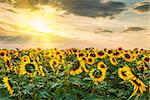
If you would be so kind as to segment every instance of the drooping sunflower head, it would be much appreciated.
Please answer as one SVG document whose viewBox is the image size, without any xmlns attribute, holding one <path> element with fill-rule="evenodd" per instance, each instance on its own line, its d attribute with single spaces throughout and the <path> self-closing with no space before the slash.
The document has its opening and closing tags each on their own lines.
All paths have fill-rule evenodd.
<svg viewBox="0 0 150 100">
<path fill-rule="evenodd" d="M 132 73 L 130 68 L 128 66 L 124 66 L 124 67 L 118 69 L 118 75 L 121 79 L 126 80 L 128 80 L 134 77 L 135 77 L 133 73 Z"/>
<path fill-rule="evenodd" d="M 29 63 L 25 65 L 25 69 L 27 73 L 33 73 L 35 70 L 35 65 L 33 63 Z"/>
<path fill-rule="evenodd" d="M 4 84 L 7 88 L 7 89 L 11 95 L 12 95 L 14 91 L 12 87 L 12 84 L 10 82 L 8 77 L 4 77 L 3 80 Z"/>
<path fill-rule="evenodd" d="M 70 69 L 70 74 L 73 75 L 80 74 L 83 70 L 82 71 L 82 66 L 84 66 L 82 62 L 83 61 L 75 61 L 72 65 Z"/>
<path fill-rule="evenodd" d="M 112 56 L 109 58 L 112 65 L 116 66 L 118 64 L 115 58 L 115 57 Z"/>
<path fill-rule="evenodd" d="M 138 92 L 138 95 L 144 94 L 142 93 L 147 90 L 146 89 L 147 86 L 138 78 L 132 78 L 132 79 L 128 81 L 134 86 L 134 90 L 131 96 L 133 96 L 137 94 Z"/>
<path fill-rule="evenodd" d="M 106 73 L 107 72 L 102 72 L 101 70 L 97 69 L 92 69 L 89 74 L 89 75 L 93 80 L 93 81 L 98 83 L 99 82 L 103 81 L 105 79 Z"/>
<path fill-rule="evenodd" d="M 94 70 L 93 73 L 94 78 L 99 78 L 102 74 L 103 73 L 99 70 Z"/>
</svg>

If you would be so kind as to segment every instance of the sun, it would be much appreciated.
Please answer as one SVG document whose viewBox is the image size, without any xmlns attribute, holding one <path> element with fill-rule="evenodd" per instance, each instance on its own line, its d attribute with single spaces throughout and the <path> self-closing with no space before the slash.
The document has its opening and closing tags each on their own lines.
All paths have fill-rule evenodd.
<svg viewBox="0 0 150 100">
<path fill-rule="evenodd" d="M 19 12 L 19 13 L 16 17 L 17 20 L 16 23 L 15 23 L 18 29 L 21 33 L 30 34 L 36 36 L 49 35 L 47 34 L 56 33 L 57 31 L 57 26 L 55 24 L 56 17 L 58 17 L 58 11 L 54 8 L 50 6 L 39 6 L 40 9 L 36 10 L 28 9 L 24 9 L 24 12 Z"/>
<path fill-rule="evenodd" d="M 32 28 L 36 31 L 46 33 L 52 32 L 54 30 L 50 29 L 50 28 L 47 23 L 43 20 L 39 19 L 35 19 L 37 20 L 30 21 L 30 24 L 31 28 Z"/>
</svg>

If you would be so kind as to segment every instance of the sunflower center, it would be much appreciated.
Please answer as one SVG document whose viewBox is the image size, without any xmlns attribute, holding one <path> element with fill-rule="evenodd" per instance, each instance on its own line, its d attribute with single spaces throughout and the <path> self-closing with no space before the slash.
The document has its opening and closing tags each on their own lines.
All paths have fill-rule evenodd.
<svg viewBox="0 0 150 100">
<path fill-rule="evenodd" d="M 4 56 L 4 52 L 1 52 L 0 55 L 3 56 Z"/>
<path fill-rule="evenodd" d="M 115 62 L 115 60 L 116 59 L 112 58 L 112 61 Z"/>
<path fill-rule="evenodd" d="M 91 57 L 96 57 L 96 55 L 94 54 L 90 54 Z"/>
<path fill-rule="evenodd" d="M 76 48 L 74 51 L 73 49 L 73 52 L 77 52 Z"/>
<path fill-rule="evenodd" d="M 132 80 L 136 85 L 140 86 L 142 85 L 135 80 Z"/>
<path fill-rule="evenodd" d="M 83 58 L 81 59 L 85 60 L 87 59 Z"/>
<path fill-rule="evenodd" d="M 82 53 L 80 53 L 79 56 L 80 57 L 84 56 L 84 54 Z"/>
<path fill-rule="evenodd" d="M 120 51 L 123 49 L 121 48 L 117 49 Z"/>
<path fill-rule="evenodd" d="M 105 68 L 104 63 L 103 65 L 102 63 L 101 68 Z"/>
<path fill-rule="evenodd" d="M 100 56 L 103 56 L 105 54 L 102 52 L 98 52 L 99 57 Z"/>
<path fill-rule="evenodd" d="M 108 50 L 108 54 L 111 54 L 112 52 L 112 50 Z"/>
<path fill-rule="evenodd" d="M 96 70 L 93 72 L 93 76 L 96 78 L 99 78 L 101 75 L 102 74 L 100 70 Z"/>
<path fill-rule="evenodd" d="M 53 61 L 53 64 L 56 65 L 57 64 L 56 61 Z"/>
<path fill-rule="evenodd" d="M 87 60 L 90 62 L 92 62 L 92 59 L 90 58 Z"/>
<path fill-rule="evenodd" d="M 134 52 L 137 54 L 138 52 L 139 51 Z"/>
<path fill-rule="evenodd" d="M 10 61 L 8 60 L 7 59 L 6 63 L 9 68 L 10 65 Z"/>
<path fill-rule="evenodd" d="M 126 71 L 122 71 L 122 75 L 126 77 L 127 75 L 126 76 Z"/>
<path fill-rule="evenodd" d="M 30 73 L 34 72 L 35 70 L 35 65 L 33 64 L 27 64 L 25 67 L 26 71 Z"/>
<path fill-rule="evenodd" d="M 119 55 L 119 52 L 116 52 L 112 55 Z"/>
<path fill-rule="evenodd" d="M 130 55 L 129 54 L 125 54 L 125 57 L 129 59 L 130 57 Z"/>
<path fill-rule="evenodd" d="M 57 55 L 59 55 L 61 53 L 57 51 L 56 54 Z"/>
<path fill-rule="evenodd" d="M 144 61 L 149 62 L 150 60 L 150 59 L 146 57 L 144 60 Z"/>
</svg>

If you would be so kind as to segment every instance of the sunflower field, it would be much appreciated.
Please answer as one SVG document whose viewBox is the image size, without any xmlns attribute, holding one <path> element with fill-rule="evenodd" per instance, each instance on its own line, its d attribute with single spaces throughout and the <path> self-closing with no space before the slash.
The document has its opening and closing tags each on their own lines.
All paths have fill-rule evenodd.
<svg viewBox="0 0 150 100">
<path fill-rule="evenodd" d="M 134 100 L 148 100 L 150 95 L 149 90 L 150 92 L 150 50 L 140 49 L 136 48 L 132 50 L 126 50 L 120 47 L 116 49 L 95 49 L 91 47 L 91 48 L 80 49 L 76 48 L 72 48 L 61 50 L 56 48 L 48 49 L 44 50 L 40 48 L 34 49 L 25 49 L 21 50 L 17 48 L 15 49 L 0 49 L 0 100 L 127 100 L 125 99 Z"/>
</svg>

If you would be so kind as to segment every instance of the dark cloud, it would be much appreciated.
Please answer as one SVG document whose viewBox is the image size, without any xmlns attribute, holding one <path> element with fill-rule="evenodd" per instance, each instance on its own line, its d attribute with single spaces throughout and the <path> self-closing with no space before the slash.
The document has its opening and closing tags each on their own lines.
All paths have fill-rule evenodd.
<svg viewBox="0 0 150 100">
<path fill-rule="evenodd" d="M 19 36 L 18 34 L 18 36 L 4 35 L 0 35 L 0 42 L 5 43 L 3 44 L 7 43 L 11 44 L 15 44 L 18 43 L 16 44 L 27 43 L 30 39 L 30 38 L 26 36 Z"/>
<path fill-rule="evenodd" d="M 137 11 L 141 13 L 146 12 L 148 12 L 150 8 L 150 2 L 139 2 L 135 8 L 133 9 L 136 11 Z"/>
<path fill-rule="evenodd" d="M 69 12 L 69 13 L 73 13 L 73 14 L 81 16 L 94 17 L 113 17 L 118 14 L 125 10 L 125 6 L 126 7 L 124 3 L 120 2 L 113 2 L 113 1 L 105 3 L 101 3 L 100 0 L 65 0 L 63 3 L 62 0 L 58 0 L 61 2 L 62 2 L 62 9 L 63 9 Z"/>
<path fill-rule="evenodd" d="M 122 31 L 123 32 L 127 32 L 138 31 L 147 30 L 145 28 L 139 27 L 128 27 L 128 28 Z"/>
<path fill-rule="evenodd" d="M 101 32 L 106 33 L 113 33 L 113 31 L 111 30 L 99 28 L 97 30 L 96 29 L 94 33 L 103 33 Z"/>
<path fill-rule="evenodd" d="M 119 14 L 124 11 L 126 6 L 125 3 L 121 2 L 116 2 L 112 1 L 104 3 L 100 1 L 102 0 L 15 0 L 14 6 L 15 5 L 17 8 L 18 6 L 23 7 L 34 7 L 32 8 L 36 7 L 37 4 L 45 4 L 54 6 L 64 10 L 68 12 L 68 13 L 72 13 L 76 15 L 90 17 L 94 17 L 92 18 L 99 17 L 108 17 L 113 18 L 118 14 Z M 12 3 L 12 0 L 1 0 L 4 1 L 10 1 L 8 2 L 6 3 Z"/>
</svg>

